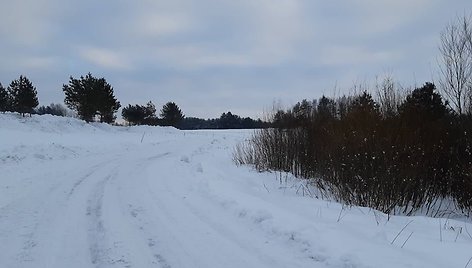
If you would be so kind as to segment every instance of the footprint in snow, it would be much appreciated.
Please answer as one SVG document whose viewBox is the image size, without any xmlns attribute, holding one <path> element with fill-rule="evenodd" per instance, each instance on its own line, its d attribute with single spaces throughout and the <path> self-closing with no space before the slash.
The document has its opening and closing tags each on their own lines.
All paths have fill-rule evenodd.
<svg viewBox="0 0 472 268">
<path fill-rule="evenodd" d="M 197 172 L 202 173 L 203 173 L 203 168 L 201 163 L 198 163 L 196 169 Z"/>
<path fill-rule="evenodd" d="M 190 161 L 189 157 L 184 155 L 184 156 L 181 157 L 180 161 L 184 162 L 185 163 L 190 163 Z"/>
</svg>

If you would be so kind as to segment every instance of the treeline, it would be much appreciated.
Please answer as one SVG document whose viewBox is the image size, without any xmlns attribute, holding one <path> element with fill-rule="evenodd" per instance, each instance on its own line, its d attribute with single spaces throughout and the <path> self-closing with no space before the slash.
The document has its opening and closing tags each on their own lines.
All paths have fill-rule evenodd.
<svg viewBox="0 0 472 268">
<path fill-rule="evenodd" d="M 49 114 L 59 116 L 71 116 L 71 112 L 61 104 L 56 104 L 52 103 L 47 106 L 39 106 L 38 108 L 39 103 L 37 95 L 36 87 L 34 87 L 31 81 L 26 77 L 21 75 L 18 79 L 12 81 L 6 89 L 0 82 L 0 112 L 16 112 L 20 113 L 24 116 L 26 114 L 40 114 L 38 115 Z"/>
<path fill-rule="evenodd" d="M 150 101 L 145 105 L 129 105 L 122 110 L 122 115 L 123 119 L 127 121 L 129 125 L 135 125 L 168 126 L 172 126 L 177 127 L 184 118 L 185 117 L 178 105 L 173 102 L 169 102 L 164 105 L 161 110 L 160 119 L 156 114 L 156 109 L 154 104 Z"/>
<path fill-rule="evenodd" d="M 193 117 L 185 117 L 178 105 L 173 102 L 169 102 L 162 107 L 159 118 L 156 114 L 156 109 L 154 104 L 150 101 L 145 105 L 129 105 L 122 110 L 122 117 L 127 121 L 129 125 L 149 125 L 172 126 L 182 130 L 213 129 L 247 129 L 266 128 L 270 126 L 270 123 L 261 121 L 260 119 L 254 120 L 248 117 L 243 118 L 230 112 L 224 113 L 218 118 L 214 119 L 204 119 Z"/>
<path fill-rule="evenodd" d="M 259 119 L 255 120 L 248 117 L 243 118 L 230 112 L 222 114 L 219 118 L 211 119 L 203 119 L 192 117 L 184 118 L 180 123 L 178 128 L 188 130 L 203 129 L 255 129 L 266 128 L 272 125 Z"/>
<path fill-rule="evenodd" d="M 78 117 L 88 122 L 99 120 L 100 122 L 113 123 L 116 118 L 115 114 L 121 106 L 119 101 L 114 96 L 113 88 L 108 84 L 104 78 L 99 78 L 93 77 L 90 73 L 77 79 L 71 76 L 68 84 L 63 86 L 63 91 L 65 95 L 64 101 L 68 108 L 75 112 Z M 0 82 L 0 112 L 16 112 L 20 113 L 24 116 L 27 114 L 50 114 L 64 116 L 70 114 L 66 108 L 59 104 L 53 104 L 37 108 L 39 104 L 36 87 L 32 83 L 27 77 L 22 75 L 17 79 L 12 81 L 9 86 L 5 89 Z"/>
<path fill-rule="evenodd" d="M 372 207 L 389 214 L 403 213 L 408 214 L 421 210 L 429 215 L 436 215 L 445 211 L 458 209 L 470 216 L 472 211 L 472 116 L 452 111 L 433 83 L 427 83 L 423 86 L 415 89 L 405 96 L 393 87 L 393 83 L 387 82 L 377 89 L 377 101 L 366 91 L 361 93 L 334 99 L 325 97 L 312 101 L 304 100 L 290 109 L 275 111 L 273 118 L 274 128 L 257 131 L 249 142 L 238 146 L 234 156 L 238 164 L 251 164 L 259 170 L 272 170 L 292 173 L 298 177 L 307 179 L 319 189 L 320 197 L 333 198 L 346 204 Z"/>
<path fill-rule="evenodd" d="M 5 89 L 0 82 L 0 112 L 17 112 L 23 114 L 49 114 L 59 116 L 72 116 L 73 112 L 81 119 L 88 122 L 97 121 L 108 123 L 114 123 L 116 119 L 116 113 L 121 105 L 114 95 L 113 87 L 103 78 L 96 78 L 90 73 L 77 79 L 71 76 L 68 84 L 64 84 L 62 89 L 65 95 L 64 102 L 70 110 L 60 104 L 51 103 L 50 105 L 37 107 L 39 103 L 36 89 L 28 78 L 21 76 L 15 80 Z M 242 118 L 229 112 L 222 114 L 220 118 L 214 119 L 203 119 L 191 117 L 186 118 L 177 104 L 170 101 L 163 106 L 158 117 L 156 107 L 150 100 L 146 105 L 130 104 L 122 109 L 122 118 L 130 125 L 173 126 L 180 129 L 250 129 L 268 127 L 268 123 L 248 118 Z"/>
</svg>

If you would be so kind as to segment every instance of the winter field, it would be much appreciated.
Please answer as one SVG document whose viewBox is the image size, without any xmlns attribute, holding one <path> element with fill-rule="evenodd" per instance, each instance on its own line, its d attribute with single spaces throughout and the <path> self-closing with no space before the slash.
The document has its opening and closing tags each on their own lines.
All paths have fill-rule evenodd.
<svg viewBox="0 0 472 268">
<path fill-rule="evenodd" d="M 179 131 L 172 128 L 150 127 L 114 127 L 103 124 L 87 124 L 76 119 L 50 116 L 35 116 L 23 118 L 13 114 L 0 114 L 0 267 L 10 268 L 23 267 L 78 267 L 200 267 L 204 268 L 245 267 L 472 267 L 472 225 L 469 219 L 456 219 L 396 216 L 390 217 L 367 208 L 345 208 L 341 204 L 311 198 L 302 181 L 283 176 L 281 183 L 276 173 L 258 173 L 247 167 L 237 167 L 232 161 L 233 146 L 251 135 L 251 131 Z"/>
</svg>

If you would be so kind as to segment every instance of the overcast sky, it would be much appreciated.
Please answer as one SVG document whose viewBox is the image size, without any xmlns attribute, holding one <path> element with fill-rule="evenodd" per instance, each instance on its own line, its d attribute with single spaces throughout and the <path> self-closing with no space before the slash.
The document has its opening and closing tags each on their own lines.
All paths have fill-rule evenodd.
<svg viewBox="0 0 472 268">
<path fill-rule="evenodd" d="M 275 103 L 290 105 L 302 99 L 318 98 L 323 94 L 332 95 L 335 87 L 346 93 L 354 83 L 374 81 L 377 75 L 391 74 L 405 86 L 413 86 L 434 79 L 438 52 L 439 34 L 446 24 L 456 16 L 472 11 L 472 0 L 331 0 L 128 0 L 99 1 L 95 0 L 0 0 L 0 81 L 5 87 L 21 74 L 26 75 L 37 88 L 41 105 L 63 102 L 62 84 L 67 83 L 69 76 L 79 77 L 89 72 L 98 77 L 105 77 L 115 90 L 115 94 L 123 106 L 130 104 L 144 104 L 151 99 L 159 108 L 167 101 L 175 101 L 186 115 L 207 118 L 219 117 L 223 112 L 229 111 L 244 116 L 259 117 Z"/>
</svg>

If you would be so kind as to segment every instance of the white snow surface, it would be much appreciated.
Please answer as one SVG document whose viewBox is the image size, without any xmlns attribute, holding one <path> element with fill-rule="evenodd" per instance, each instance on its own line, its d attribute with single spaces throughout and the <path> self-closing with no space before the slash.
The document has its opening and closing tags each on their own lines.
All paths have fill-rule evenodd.
<svg viewBox="0 0 472 268">
<path fill-rule="evenodd" d="M 247 167 L 237 167 L 232 161 L 233 146 L 250 136 L 252 132 L 244 130 L 214 131 L 179 131 L 173 128 L 151 127 L 115 127 L 104 124 L 87 124 L 76 119 L 51 116 L 22 117 L 15 114 L 0 114 L 0 267 L 78 267 L 206 267 L 465 267 L 472 256 L 471 221 L 422 217 L 388 216 L 377 211 L 362 207 L 344 208 L 341 204 L 321 200 L 302 194 L 303 182 L 289 177 L 281 183 L 275 173 L 259 173 Z"/>
</svg>

